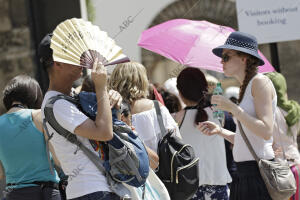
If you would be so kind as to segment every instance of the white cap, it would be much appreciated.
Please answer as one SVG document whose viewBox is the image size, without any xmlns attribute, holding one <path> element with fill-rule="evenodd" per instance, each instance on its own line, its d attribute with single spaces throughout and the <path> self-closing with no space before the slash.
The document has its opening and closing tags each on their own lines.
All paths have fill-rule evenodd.
<svg viewBox="0 0 300 200">
<path fill-rule="evenodd" d="M 171 93 L 177 96 L 180 101 L 182 107 L 184 108 L 186 106 L 180 97 L 179 92 L 177 88 L 177 78 L 175 77 L 173 78 L 171 78 L 165 81 L 163 85 L 166 90 Z"/>
<path fill-rule="evenodd" d="M 237 99 L 239 98 L 240 87 L 239 89 L 239 87 L 231 86 L 233 87 L 228 87 L 225 91 L 224 96 L 229 99 L 229 98 L 234 97 Z"/>
<path fill-rule="evenodd" d="M 177 78 L 171 78 L 167 80 L 166 80 L 163 85 L 166 90 L 171 93 L 177 95 L 175 96 L 179 96 L 179 93 L 177 87 Z"/>
<path fill-rule="evenodd" d="M 209 74 L 205 74 L 205 78 L 206 78 L 208 84 L 213 84 L 215 87 L 218 82 L 219 82 L 217 78 Z"/>
</svg>

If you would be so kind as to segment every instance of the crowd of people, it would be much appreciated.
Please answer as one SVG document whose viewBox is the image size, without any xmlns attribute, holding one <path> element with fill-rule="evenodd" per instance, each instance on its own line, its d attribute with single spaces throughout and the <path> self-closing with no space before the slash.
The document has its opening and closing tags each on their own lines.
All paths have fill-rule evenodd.
<svg viewBox="0 0 300 200">
<path fill-rule="evenodd" d="M 95 59 L 90 76 L 85 77 L 83 84 L 78 88 L 73 88 L 73 83 L 82 76 L 83 68 L 69 64 L 53 61 L 51 47 L 51 34 L 46 35 L 39 45 L 38 53 L 43 66 L 49 76 L 49 87 L 44 97 L 37 81 L 26 75 L 18 75 L 8 82 L 3 92 L 3 101 L 7 112 L 0 117 L 0 179 L 6 178 L 5 200 L 58 200 L 62 199 L 79 200 L 116 200 L 122 199 L 110 189 L 107 178 L 81 150 L 58 133 L 56 129 L 44 121 L 45 116 L 44 109 L 47 102 L 52 97 L 62 94 L 72 96 L 81 91 L 95 92 L 97 100 L 97 112 L 95 120 L 90 119 L 79 107 L 63 99 L 57 101 L 53 106 L 53 112 L 56 119 L 63 128 L 76 135 L 79 141 L 93 152 L 90 140 L 107 142 L 113 138 L 112 120 L 112 108 L 118 111 L 117 117 L 135 130 L 145 146 L 149 157 L 150 167 L 155 171 L 159 166 L 158 145 L 162 135 L 153 100 L 159 100 L 164 126 L 185 143 L 192 146 L 199 161 L 199 186 L 192 200 L 266 200 L 271 199 L 260 173 L 257 164 L 244 141 L 237 125 L 239 121 L 258 157 L 269 160 L 284 159 L 283 152 L 298 182 L 300 158 L 297 143 L 297 136 L 300 132 L 300 107 L 298 103 L 288 99 L 286 81 L 280 73 L 274 72 L 264 75 L 257 72 L 259 66 L 265 64 L 258 52 L 256 39 L 252 36 L 241 32 L 232 32 L 224 45 L 215 48 L 212 53 L 221 58 L 224 72 L 227 77 L 234 77 L 240 84 L 240 88 L 232 87 L 227 89 L 224 96 L 211 94 L 218 80 L 205 75 L 199 68 L 186 67 L 175 77 L 158 87 L 149 83 L 145 66 L 137 62 L 118 63 L 109 77 L 105 67 Z M 225 112 L 224 124 L 213 117 L 213 113 L 216 108 Z M 291 199 L 298 197 L 298 191 Z"/>
</svg>

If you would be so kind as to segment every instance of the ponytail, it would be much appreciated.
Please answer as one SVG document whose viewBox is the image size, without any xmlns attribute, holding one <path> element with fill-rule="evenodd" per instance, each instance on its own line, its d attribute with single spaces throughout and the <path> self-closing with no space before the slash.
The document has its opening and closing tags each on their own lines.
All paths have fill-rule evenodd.
<svg viewBox="0 0 300 200">
<path fill-rule="evenodd" d="M 197 111 L 195 118 L 194 124 L 195 122 L 196 126 L 199 122 L 203 122 L 208 120 L 208 116 L 205 110 L 203 109 L 205 108 L 209 106 L 210 106 L 210 101 L 207 94 L 204 92 L 203 91 L 204 95 L 203 93 L 203 98 L 201 98 L 196 107 Z"/>
</svg>

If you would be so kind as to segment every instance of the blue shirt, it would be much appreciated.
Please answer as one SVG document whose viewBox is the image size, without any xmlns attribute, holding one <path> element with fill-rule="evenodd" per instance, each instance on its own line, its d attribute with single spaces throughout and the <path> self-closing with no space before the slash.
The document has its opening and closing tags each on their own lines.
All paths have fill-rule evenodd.
<svg viewBox="0 0 300 200">
<path fill-rule="evenodd" d="M 23 184 L 26 183 L 31 183 L 35 181 L 47 181 L 58 182 L 59 180 L 57 173 L 51 174 L 49 163 L 47 157 L 46 147 L 44 135 L 36 127 L 32 119 L 32 110 L 28 109 L 18 111 L 0 116 L 0 160 L 4 168 L 6 179 L 6 183 L 18 184 L 14 186 L 9 187 L 19 188 L 33 186 L 33 184 Z"/>
</svg>

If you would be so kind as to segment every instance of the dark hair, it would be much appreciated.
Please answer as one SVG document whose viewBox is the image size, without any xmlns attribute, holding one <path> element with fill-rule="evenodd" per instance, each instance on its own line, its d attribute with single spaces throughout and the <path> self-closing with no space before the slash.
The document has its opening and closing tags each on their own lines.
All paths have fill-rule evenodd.
<svg viewBox="0 0 300 200">
<path fill-rule="evenodd" d="M 233 103 L 238 104 L 238 99 L 235 97 L 231 97 L 229 98 Z"/>
<path fill-rule="evenodd" d="M 54 63 L 53 56 L 53 51 L 50 47 L 51 43 L 51 39 L 53 35 L 52 33 L 47 33 L 49 34 L 46 34 L 39 44 L 38 47 L 38 56 L 43 66 L 43 68 L 47 70 L 47 71 L 52 67 Z"/>
<path fill-rule="evenodd" d="M 240 90 L 238 102 L 239 103 L 242 101 L 245 91 L 249 82 L 257 73 L 258 68 L 260 60 L 257 58 L 251 55 L 238 51 L 237 50 L 237 54 L 240 56 L 246 56 L 247 58 L 245 72 L 245 77 L 241 86 L 240 85 Z"/>
<path fill-rule="evenodd" d="M 148 94 L 147 98 L 151 100 L 155 100 L 155 97 L 153 87 L 154 85 L 151 83 L 149 83 L 148 88 Z"/>
<path fill-rule="evenodd" d="M 175 95 L 167 91 L 163 88 L 159 88 L 158 91 L 162 96 L 163 100 L 165 104 L 165 105 L 169 111 L 171 113 L 175 113 L 181 110 L 182 108 L 179 98 Z"/>
<path fill-rule="evenodd" d="M 28 107 L 30 109 L 40 109 L 43 99 L 43 95 L 40 87 L 37 81 L 29 76 L 27 75 L 18 75 L 9 81 L 7 85 L 5 87 L 3 91 L 3 103 L 8 111 L 11 107 L 13 102 L 16 101 L 20 102 L 24 105 Z"/>
<path fill-rule="evenodd" d="M 95 87 L 90 75 L 87 75 L 84 79 L 82 85 L 81 91 L 90 92 L 95 92 Z"/>
<path fill-rule="evenodd" d="M 45 59 L 41 61 L 41 62 L 43 66 L 46 71 L 50 71 L 48 70 L 53 66 L 54 62 L 53 58 L 51 57 L 52 58 Z"/>
<path fill-rule="evenodd" d="M 124 115 L 126 117 L 128 117 L 131 112 L 130 105 L 126 102 L 123 100 L 121 104 L 120 111 L 120 113 Z"/>
<path fill-rule="evenodd" d="M 203 73 L 200 69 L 188 67 L 190 68 L 188 68 L 183 69 L 177 78 L 177 88 L 183 97 L 187 99 L 192 101 L 197 102 L 197 109 L 198 111 L 195 118 L 195 123 L 206 121 L 208 118 L 208 116 L 204 109 L 204 108 L 208 106 L 207 103 L 207 99 L 208 85 L 205 77 Z"/>
</svg>

